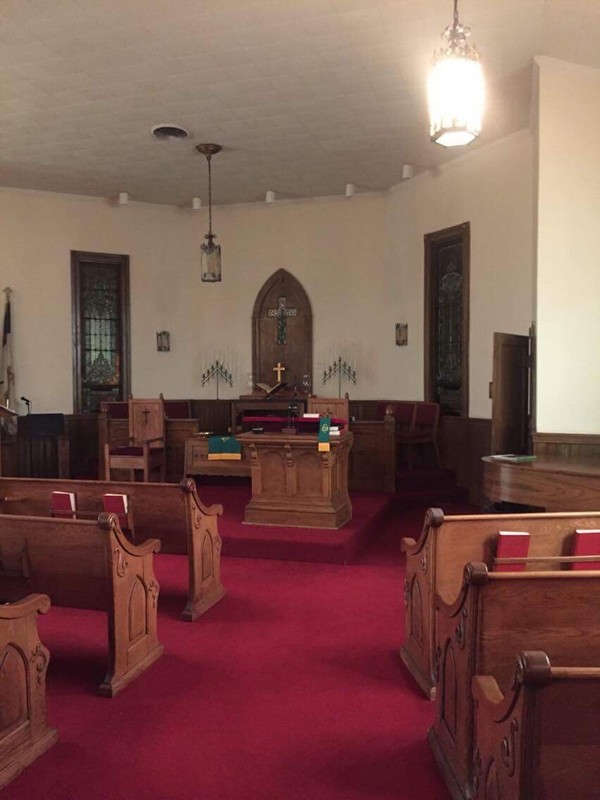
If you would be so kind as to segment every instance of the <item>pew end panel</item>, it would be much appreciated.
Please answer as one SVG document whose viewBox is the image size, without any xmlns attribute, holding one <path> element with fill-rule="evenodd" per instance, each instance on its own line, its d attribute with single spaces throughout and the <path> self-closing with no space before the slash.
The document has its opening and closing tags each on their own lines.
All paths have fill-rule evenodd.
<svg viewBox="0 0 600 800">
<path fill-rule="evenodd" d="M 0 788 L 5 786 L 16 777 L 39 756 L 55 744 L 58 738 L 57 730 L 48 726 L 46 716 L 46 676 L 49 659 L 49 652 L 39 639 L 37 627 L 37 614 L 46 614 L 50 606 L 50 599 L 44 594 L 31 594 L 18 602 L 0 606 L 0 713 Z"/>
<path fill-rule="evenodd" d="M 588 800 L 597 794 L 600 781 L 600 668 L 581 667 L 553 668 L 547 655 L 539 650 L 519 653 L 511 687 L 504 695 L 493 676 L 477 675 L 473 677 L 472 692 L 475 705 L 475 743 L 473 769 L 473 789 L 475 800 L 565 800 Z"/>
<path fill-rule="evenodd" d="M 600 619 L 596 610 L 600 604 L 600 571 L 513 572 L 489 573 L 484 563 L 468 563 L 465 568 L 464 582 L 457 599 L 449 606 L 438 594 L 436 598 L 436 671 L 438 679 L 436 697 L 435 720 L 428 737 L 440 770 L 453 797 L 462 800 L 473 796 L 474 735 L 475 713 L 471 687 L 474 674 L 492 675 L 503 693 L 510 688 L 514 672 L 514 660 L 520 651 L 542 648 L 556 664 L 567 667 L 576 666 L 593 667 L 600 662 Z"/>
<path fill-rule="evenodd" d="M 402 550 L 406 555 L 406 568 L 404 586 L 405 614 L 405 631 L 404 642 L 400 650 L 401 658 L 421 689 L 430 700 L 435 696 L 435 680 L 433 672 L 434 630 L 432 615 L 430 611 L 433 606 L 437 549 L 435 545 L 438 530 L 444 522 L 443 510 L 436 508 L 429 508 L 425 514 L 424 525 L 418 541 L 407 537 L 403 538 L 401 544 Z"/>
<path fill-rule="evenodd" d="M 110 645 L 108 671 L 98 690 L 101 695 L 113 697 L 163 654 L 165 648 L 158 642 L 157 629 L 157 607 L 159 588 L 153 569 L 153 554 L 160 551 L 160 540 L 151 538 L 139 545 L 132 544 L 123 534 L 116 514 L 102 513 L 97 523 L 108 535 L 109 579 L 112 589 L 109 595 L 108 624 Z"/>
<path fill-rule="evenodd" d="M 23 552 L 28 581 L 33 590 L 49 595 L 54 605 L 107 612 L 108 638 L 108 673 L 99 688 L 100 695 L 113 696 L 162 654 L 164 648 L 158 643 L 156 629 L 158 586 L 153 572 L 152 557 L 160 548 L 159 540 L 151 539 L 138 546 L 131 543 L 120 529 L 117 515 L 102 512 L 96 521 L 30 516 L 0 515 L 0 555 L 14 559 Z"/>
<path fill-rule="evenodd" d="M 187 621 L 193 621 L 218 602 L 226 593 L 221 581 L 221 557 L 222 541 L 218 531 L 218 518 L 223 512 L 223 507 L 217 504 L 209 507 L 204 506 L 198 495 L 195 482 L 189 478 L 181 480 L 180 487 L 184 495 L 188 544 L 189 588 L 187 603 L 181 617 Z"/>
<path fill-rule="evenodd" d="M 405 638 L 401 651 L 402 659 L 422 690 L 430 698 L 435 695 L 434 665 L 435 653 L 435 597 L 437 593 L 450 604 L 460 593 L 465 563 L 481 561 L 492 566 L 498 531 L 526 531 L 530 533 L 529 556 L 548 559 L 527 564 L 527 571 L 568 569 L 568 563 L 558 567 L 552 559 L 567 556 L 571 551 L 575 529 L 592 529 L 600 527 L 600 512 L 584 512 L 484 515 L 458 515 L 445 517 L 441 509 L 429 509 L 426 514 L 423 530 L 418 540 L 404 539 L 401 546 L 406 555 L 406 579 L 405 583 L 406 623 Z"/>
</svg>

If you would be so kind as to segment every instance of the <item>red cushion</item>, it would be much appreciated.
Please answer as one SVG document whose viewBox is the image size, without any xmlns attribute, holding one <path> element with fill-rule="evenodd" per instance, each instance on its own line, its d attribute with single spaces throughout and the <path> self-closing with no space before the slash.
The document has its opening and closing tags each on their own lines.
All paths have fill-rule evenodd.
<svg viewBox="0 0 600 800">
<path fill-rule="evenodd" d="M 119 446 L 110 449 L 110 454 L 120 456 L 143 456 L 143 447 L 135 446 Z M 150 455 L 156 454 L 162 452 L 164 448 L 150 448 Z"/>
</svg>

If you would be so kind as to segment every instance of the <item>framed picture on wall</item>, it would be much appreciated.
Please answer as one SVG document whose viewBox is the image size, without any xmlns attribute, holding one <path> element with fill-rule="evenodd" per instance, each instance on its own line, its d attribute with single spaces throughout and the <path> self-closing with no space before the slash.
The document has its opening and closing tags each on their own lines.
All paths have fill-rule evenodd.
<svg viewBox="0 0 600 800">
<path fill-rule="evenodd" d="M 161 331 L 156 333 L 157 347 L 157 351 L 166 352 L 170 351 L 170 331 Z"/>
<path fill-rule="evenodd" d="M 408 323 L 397 323 L 395 328 L 396 340 L 396 346 L 406 346 L 408 343 Z"/>
</svg>

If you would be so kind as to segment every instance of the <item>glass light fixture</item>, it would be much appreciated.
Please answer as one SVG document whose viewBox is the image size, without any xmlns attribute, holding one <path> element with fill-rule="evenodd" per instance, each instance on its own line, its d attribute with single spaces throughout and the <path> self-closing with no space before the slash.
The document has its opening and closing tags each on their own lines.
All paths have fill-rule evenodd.
<svg viewBox="0 0 600 800">
<path fill-rule="evenodd" d="M 442 35 L 443 44 L 441 50 L 434 55 L 434 65 L 429 78 L 428 92 L 430 119 L 430 135 L 433 142 L 448 147 L 467 145 L 480 135 L 485 95 L 484 82 L 479 53 L 476 47 L 467 41 L 472 33 L 469 28 L 460 24 L 458 17 L 458 0 L 454 0 L 454 13 L 453 24 L 445 29 Z"/>
<path fill-rule="evenodd" d="M 211 161 L 212 156 L 221 151 L 221 145 L 210 143 L 196 145 L 196 149 L 206 157 L 208 165 L 208 200 L 209 222 L 209 231 L 205 236 L 206 242 L 201 245 L 201 280 L 204 282 L 221 282 L 221 246 L 214 243 L 215 235 L 212 231 L 212 194 Z"/>
</svg>

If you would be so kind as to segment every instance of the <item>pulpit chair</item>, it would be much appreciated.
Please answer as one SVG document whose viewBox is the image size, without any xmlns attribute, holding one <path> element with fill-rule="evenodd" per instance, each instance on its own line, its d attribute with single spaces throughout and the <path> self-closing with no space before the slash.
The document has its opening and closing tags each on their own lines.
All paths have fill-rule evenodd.
<svg viewBox="0 0 600 800">
<path fill-rule="evenodd" d="M 349 419 L 349 401 L 348 397 L 342 398 L 311 397 L 307 401 L 307 413 L 318 413 L 322 415 L 326 415 L 348 421 Z"/>
<path fill-rule="evenodd" d="M 408 427 L 397 425 L 396 434 L 397 447 L 406 446 L 408 453 L 407 458 L 409 470 L 413 468 L 413 446 L 417 444 L 431 444 L 434 449 L 437 465 L 441 467 L 441 459 L 437 441 L 439 425 L 440 407 L 438 403 L 422 402 L 405 405 L 414 405 L 412 421 Z"/>
<path fill-rule="evenodd" d="M 131 479 L 134 480 L 136 471 L 143 471 L 143 482 L 149 482 L 151 470 L 158 470 L 161 482 L 165 480 L 166 460 L 164 399 L 147 399 L 129 398 L 128 406 L 129 444 L 112 446 L 107 442 L 104 446 L 105 480 L 111 480 L 111 469 L 124 469 L 130 471 Z"/>
</svg>

